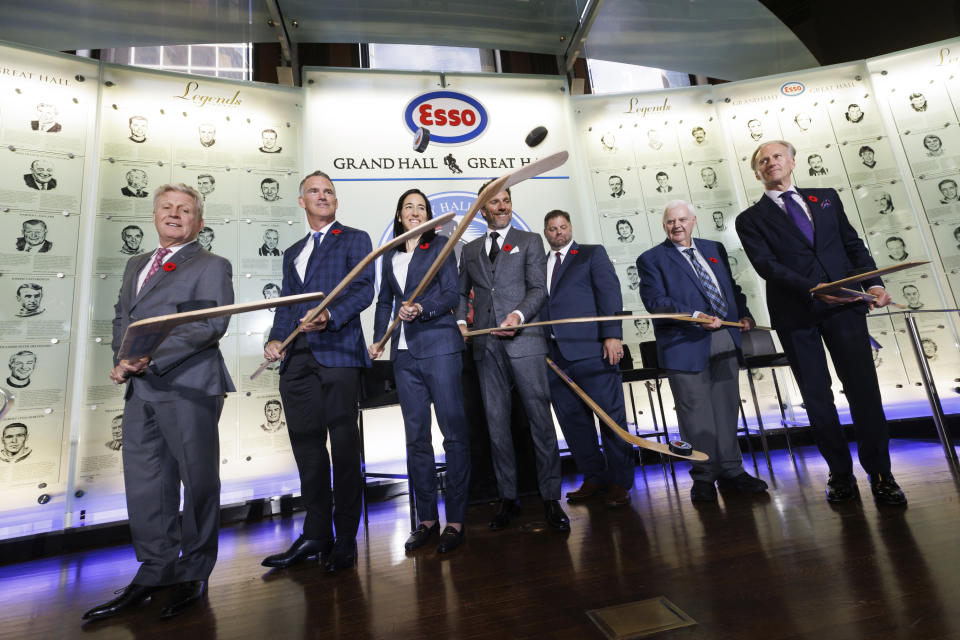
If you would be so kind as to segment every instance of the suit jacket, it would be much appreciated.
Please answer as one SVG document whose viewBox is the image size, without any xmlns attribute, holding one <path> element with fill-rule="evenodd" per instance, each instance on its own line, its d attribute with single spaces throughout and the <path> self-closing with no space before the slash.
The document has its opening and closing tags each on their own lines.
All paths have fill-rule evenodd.
<svg viewBox="0 0 960 640">
<path fill-rule="evenodd" d="M 559 272 L 540 315 L 542 321 L 587 316 L 601 316 L 614 315 L 622 310 L 622 297 L 619 280 L 604 247 L 599 245 L 583 245 L 573 242 L 560 266 Z M 566 360 L 573 361 L 602 356 L 602 341 L 607 338 L 622 338 L 622 324 L 619 320 L 598 323 L 555 325 L 549 328 L 556 339 L 558 349 Z"/>
<path fill-rule="evenodd" d="M 467 244 L 461 253 L 459 280 L 460 303 L 456 314 L 457 320 L 466 320 L 470 291 L 474 290 L 474 329 L 497 327 L 511 311 L 520 310 L 526 323 L 537 321 L 537 315 L 546 299 L 546 259 L 540 235 L 509 227 L 500 250 L 492 264 L 484 248 L 485 235 Z M 503 339 L 508 356 L 512 357 L 545 354 L 547 350 L 541 327 L 521 330 L 512 338 L 501 338 L 494 336 L 479 336 L 475 338 L 473 353 L 475 361 L 482 359 L 487 339 Z"/>
<path fill-rule="evenodd" d="M 677 250 L 670 238 L 643 253 L 636 261 L 641 281 L 641 299 L 646 309 L 652 313 L 678 313 L 691 314 L 695 311 L 709 313 L 709 302 L 702 284 L 689 260 Z M 709 362 L 712 332 L 695 323 L 673 320 L 653 320 L 660 367 L 676 371 L 699 372 L 705 369 Z M 706 260 L 715 276 L 727 303 L 727 313 L 723 320 L 735 322 L 744 317 L 752 317 L 746 303 L 746 298 L 732 276 L 726 251 L 721 243 L 699 238 L 695 240 L 695 248 Z M 723 330 L 729 331 L 742 361 L 740 330 L 732 327 Z"/>
<path fill-rule="evenodd" d="M 313 355 L 319 364 L 329 367 L 369 367 L 370 363 L 361 329 L 360 313 L 372 303 L 374 292 L 374 265 L 371 264 L 362 271 L 327 308 L 330 314 L 326 330 L 305 333 Z M 305 281 L 301 279 L 293 263 L 307 242 L 313 242 L 310 233 L 284 251 L 281 296 L 320 291 L 331 292 L 355 266 L 372 251 L 372 243 L 368 234 L 361 230 L 345 226 L 336 221 L 326 231 L 319 248 L 320 258 L 313 270 L 305 274 Z M 269 340 L 283 340 L 295 330 L 300 319 L 311 309 L 318 305 L 320 301 L 277 307 Z M 281 362 L 280 372 L 284 373 L 289 357 Z"/>
<path fill-rule="evenodd" d="M 736 229 L 745 251 L 757 273 L 766 281 L 767 304 L 773 327 L 780 329 L 797 328 L 815 323 L 828 315 L 850 309 L 852 305 L 834 306 L 813 299 L 808 291 L 817 284 L 844 278 L 853 269 L 875 269 L 876 265 L 865 245 L 847 219 L 839 195 L 832 189 L 797 189 L 811 211 L 815 233 L 812 245 L 784 211 L 765 195 L 736 218 Z M 883 285 L 879 277 L 861 283 L 866 288 Z M 852 307 L 866 314 L 868 308 L 863 304 Z"/>
<path fill-rule="evenodd" d="M 50 128 L 45 130 L 47 132 L 54 133 L 59 132 L 63 129 L 60 123 L 56 122 Z M 38 120 L 31 120 L 31 129 L 35 131 L 40 131 L 40 124 Z"/>
<path fill-rule="evenodd" d="M 33 189 L 41 190 L 40 185 L 36 181 L 31 173 L 23 175 L 26 186 Z M 55 178 L 51 178 L 46 184 L 46 190 L 51 190 L 56 188 L 57 182 Z"/>
<path fill-rule="evenodd" d="M 136 192 L 128 186 L 124 186 L 121 190 L 122 195 L 129 197 L 145 198 L 149 195 L 147 191 Z"/>
<path fill-rule="evenodd" d="M 17 251 L 23 251 L 26 249 L 27 245 L 26 239 L 22 237 L 16 239 L 15 243 Z M 49 252 L 52 248 L 52 242 L 48 240 L 44 240 L 41 245 L 37 252 L 40 253 L 45 252 Z"/>
<path fill-rule="evenodd" d="M 413 301 L 423 306 L 423 313 L 413 321 L 403 323 L 405 339 L 409 355 L 419 359 L 464 351 L 465 346 L 453 314 L 459 301 L 457 285 L 458 280 L 456 260 L 452 252 L 424 292 Z M 449 239 L 442 235 L 437 235 L 429 243 L 421 244 L 414 250 L 408 266 L 405 282 L 401 283 L 397 280 L 392 263 L 397 250 L 390 251 L 383 258 L 381 276 L 381 286 L 377 300 L 374 327 L 374 342 L 379 341 L 388 327 L 391 317 L 398 313 L 401 305 L 415 289 Z M 391 336 L 391 360 L 395 360 L 400 333 L 399 327 Z"/>
<path fill-rule="evenodd" d="M 140 292 L 136 292 L 139 273 L 153 258 L 153 252 L 130 258 L 127 262 L 113 319 L 113 340 L 114 360 L 127 327 L 133 321 L 190 310 L 230 304 L 234 302 L 231 265 L 227 260 L 204 250 L 194 241 L 180 249 L 165 263 L 176 265 L 171 271 L 161 269 L 146 282 Z M 129 378 L 126 398 L 134 394 L 145 400 L 169 400 L 181 397 L 204 397 L 224 395 L 235 390 L 219 348 L 219 340 L 227 330 L 229 316 L 184 324 L 174 329 L 153 354 L 152 362 L 143 375 Z"/>
</svg>

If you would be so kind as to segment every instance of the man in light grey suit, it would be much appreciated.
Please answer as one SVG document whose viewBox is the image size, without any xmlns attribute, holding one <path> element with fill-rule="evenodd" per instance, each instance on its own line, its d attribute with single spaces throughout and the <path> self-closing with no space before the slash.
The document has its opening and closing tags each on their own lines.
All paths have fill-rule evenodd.
<svg viewBox="0 0 960 640">
<path fill-rule="evenodd" d="M 158 250 L 130 258 L 126 266 L 113 323 L 114 368 L 109 375 L 116 384 L 127 384 L 122 426 L 122 453 L 128 516 L 134 547 L 141 565 L 132 582 L 116 598 L 87 611 L 84 620 L 108 618 L 138 605 L 166 586 L 175 586 L 160 615 L 171 618 L 201 599 L 217 556 L 219 515 L 219 454 L 218 423 L 226 393 L 235 391 L 217 343 L 227 329 L 229 317 L 189 323 L 175 328 L 148 360 L 118 360 L 115 356 L 128 325 L 135 320 L 234 303 L 231 263 L 202 249 L 195 240 L 203 225 L 203 197 L 190 186 L 167 184 L 154 192 L 154 221 L 159 237 Z M 181 482 L 184 496 L 182 525 L 178 519 Z"/>
<path fill-rule="evenodd" d="M 550 397 L 545 359 L 547 347 L 541 328 L 525 329 L 517 332 L 508 328 L 526 322 L 533 322 L 546 299 L 546 255 L 539 235 L 511 227 L 512 207 L 510 192 L 506 190 L 497 194 L 482 207 L 481 212 L 488 225 L 485 235 L 465 245 L 461 255 L 459 286 L 461 300 L 456 314 L 461 330 L 465 331 L 471 288 L 474 293 L 474 328 L 505 327 L 490 335 L 474 338 L 473 355 L 478 367 L 500 500 L 497 512 L 490 523 L 490 529 L 502 530 L 519 511 L 516 464 L 511 431 L 511 385 L 516 386 L 528 417 L 536 454 L 539 488 L 548 524 L 562 531 L 569 531 L 569 520 L 560 506 L 560 461 L 555 429 L 549 407 Z"/>
</svg>

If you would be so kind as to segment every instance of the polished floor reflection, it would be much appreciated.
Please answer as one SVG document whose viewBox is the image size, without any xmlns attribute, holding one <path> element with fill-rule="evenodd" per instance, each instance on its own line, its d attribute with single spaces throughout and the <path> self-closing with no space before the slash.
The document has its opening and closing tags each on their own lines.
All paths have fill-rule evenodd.
<svg viewBox="0 0 960 640">
<path fill-rule="evenodd" d="M 900 441 L 892 443 L 894 470 L 910 501 L 908 510 L 874 505 L 863 473 L 858 478 L 864 501 L 832 507 L 823 498 L 826 467 L 812 447 L 799 450 L 796 467 L 784 452 L 774 453 L 774 475 L 760 473 L 771 485 L 769 496 L 723 496 L 717 504 L 693 505 L 687 497 L 691 483 L 683 464 L 677 466 L 677 483 L 666 482 L 659 466 L 638 467 L 632 506 L 611 512 L 598 502 L 567 506 L 573 531 L 566 535 L 545 529 L 540 501 L 528 497 L 519 521 L 507 531 L 490 532 L 485 525 L 491 509 L 484 505 L 469 508 L 466 545 L 441 557 L 432 545 L 408 555 L 402 550 L 409 526 L 406 497 L 372 505 L 369 531 L 361 529 L 359 568 L 330 576 L 314 565 L 268 572 L 258 565 L 263 557 L 286 546 L 296 536 L 302 514 L 222 529 L 220 560 L 211 579 L 208 602 L 174 620 L 158 621 L 160 606 L 152 603 L 119 618 L 81 626 L 79 618 L 86 608 L 104 600 L 131 578 L 136 565 L 131 547 L 123 546 L 0 567 L 0 638 L 268 638 L 602 638 L 585 614 L 587 610 L 664 595 L 696 620 L 699 625 L 663 633 L 661 638 L 814 639 L 960 638 L 960 499 L 960 486 L 949 471 L 938 442 Z M 576 488 L 575 478 L 567 476 L 564 490 Z"/>
</svg>

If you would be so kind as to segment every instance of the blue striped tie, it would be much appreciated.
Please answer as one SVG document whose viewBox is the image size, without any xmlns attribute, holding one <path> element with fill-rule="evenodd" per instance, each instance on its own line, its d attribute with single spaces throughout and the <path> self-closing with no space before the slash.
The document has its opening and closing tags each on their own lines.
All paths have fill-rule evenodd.
<svg viewBox="0 0 960 640">
<path fill-rule="evenodd" d="M 717 287 L 704 268 L 696 258 L 695 253 L 695 249 L 691 247 L 683 250 L 689 259 L 706 293 L 711 309 L 712 314 L 722 319 L 726 317 L 727 309 L 727 304 L 722 293 Z"/>
</svg>

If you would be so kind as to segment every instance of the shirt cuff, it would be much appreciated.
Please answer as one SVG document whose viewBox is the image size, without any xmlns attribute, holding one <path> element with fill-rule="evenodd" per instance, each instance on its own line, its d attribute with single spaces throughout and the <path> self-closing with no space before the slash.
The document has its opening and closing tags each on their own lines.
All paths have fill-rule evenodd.
<svg viewBox="0 0 960 640">
<path fill-rule="evenodd" d="M 512 313 L 516 313 L 520 318 L 520 324 L 524 324 L 525 322 L 525 317 L 523 313 L 517 309 L 516 309 L 511 312 Z"/>
</svg>

